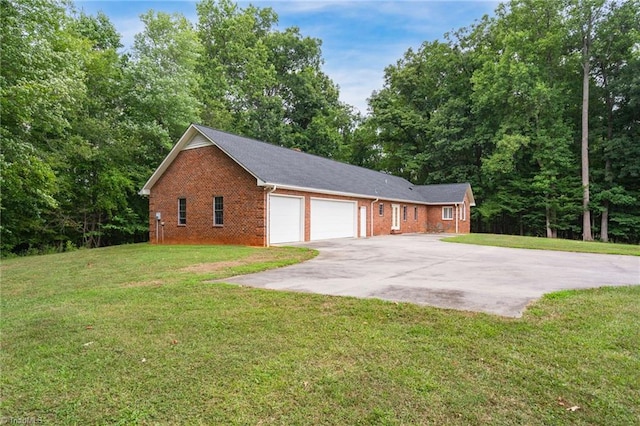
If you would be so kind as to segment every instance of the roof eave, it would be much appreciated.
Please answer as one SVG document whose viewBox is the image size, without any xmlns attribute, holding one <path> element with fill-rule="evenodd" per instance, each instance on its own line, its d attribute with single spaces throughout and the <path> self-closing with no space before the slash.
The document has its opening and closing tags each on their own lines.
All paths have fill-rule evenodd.
<svg viewBox="0 0 640 426">
<path fill-rule="evenodd" d="M 192 123 L 182 136 L 149 179 L 138 193 L 140 196 L 149 196 L 151 189 L 168 168 L 178 155 L 187 145 L 192 139 L 195 133 L 199 133 L 224 153 L 257 180 L 258 186 L 263 186 L 264 181 L 249 169 L 241 162 L 235 158 L 222 147 L 200 130 Z"/>
<path fill-rule="evenodd" d="M 470 207 L 471 206 L 476 206 L 475 200 L 474 198 L 472 189 L 470 184 L 467 184 L 467 187 L 466 194 L 468 198 Z"/>
<path fill-rule="evenodd" d="M 388 201 L 406 203 L 426 205 L 430 203 L 417 200 L 399 199 L 386 197 L 378 195 L 363 194 L 346 192 L 329 190 L 285 184 L 274 182 L 263 182 L 259 181 L 258 186 L 271 187 L 276 187 L 280 189 L 313 193 L 329 195 L 341 196 L 365 199 L 372 199 L 370 200 L 380 199 Z"/>
<path fill-rule="evenodd" d="M 150 190 L 164 173 L 180 152 L 191 139 L 194 133 L 195 132 L 202 133 L 192 123 L 171 150 L 142 188 L 138 193 L 139 195 L 146 196 L 150 195 Z"/>
</svg>

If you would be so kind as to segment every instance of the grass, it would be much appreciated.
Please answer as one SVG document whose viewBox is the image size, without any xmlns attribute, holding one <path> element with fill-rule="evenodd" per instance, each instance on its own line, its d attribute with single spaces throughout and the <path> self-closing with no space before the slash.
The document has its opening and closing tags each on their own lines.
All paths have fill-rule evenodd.
<svg viewBox="0 0 640 426">
<path fill-rule="evenodd" d="M 553 293 L 532 306 L 520 320 L 379 301 L 264 290 L 202 282 L 207 279 L 299 261 L 314 255 L 302 249 L 266 249 L 134 245 L 2 261 L 1 416 L 5 422 L 15 419 L 37 419 L 45 424 L 389 424 L 637 424 L 640 420 L 640 286 Z"/>
<path fill-rule="evenodd" d="M 578 252 L 604 254 L 631 255 L 640 256 L 640 245 L 576 241 L 577 240 L 556 239 L 533 237 L 491 234 L 467 234 L 452 237 L 444 238 L 443 241 L 458 243 L 517 248 Z"/>
</svg>

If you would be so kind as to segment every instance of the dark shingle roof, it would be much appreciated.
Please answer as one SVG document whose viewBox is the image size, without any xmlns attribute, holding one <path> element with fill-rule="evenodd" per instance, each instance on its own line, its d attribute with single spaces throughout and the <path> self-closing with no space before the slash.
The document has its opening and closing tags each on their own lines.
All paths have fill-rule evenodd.
<svg viewBox="0 0 640 426">
<path fill-rule="evenodd" d="M 471 186 L 467 183 L 455 183 L 453 184 L 441 184 L 418 186 L 416 187 L 417 191 L 421 193 L 425 202 L 432 204 L 439 204 L 451 202 L 460 202 L 464 201 L 464 197 Z"/>
<path fill-rule="evenodd" d="M 391 200 L 438 204 L 463 202 L 466 190 L 473 201 L 469 184 L 434 185 L 416 186 L 403 178 L 282 147 L 221 131 L 204 126 L 194 124 L 193 128 L 200 132 L 254 176 L 264 183 L 298 188 L 363 196 Z M 149 195 L 149 190 L 166 169 L 186 142 L 187 131 L 178 144 L 167 157 L 149 180 L 140 193 Z"/>
<path fill-rule="evenodd" d="M 374 197 L 421 202 L 423 196 L 413 189 L 414 185 L 402 178 L 391 175 L 278 146 L 220 131 L 199 125 L 194 126 L 224 151 L 258 178 L 267 183 L 363 195 Z"/>
</svg>

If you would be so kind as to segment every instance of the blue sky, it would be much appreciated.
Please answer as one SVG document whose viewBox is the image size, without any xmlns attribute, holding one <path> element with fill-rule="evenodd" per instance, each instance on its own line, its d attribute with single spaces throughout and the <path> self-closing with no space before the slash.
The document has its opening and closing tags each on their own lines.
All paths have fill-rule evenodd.
<svg viewBox="0 0 640 426">
<path fill-rule="evenodd" d="M 299 27 L 303 35 L 318 38 L 323 42 L 322 49 L 325 62 L 323 69 L 340 88 L 341 99 L 366 114 L 367 100 L 373 91 L 381 89 L 383 85 L 384 68 L 400 59 L 409 47 L 416 49 L 425 41 L 442 40 L 445 33 L 469 26 L 486 14 L 492 15 L 499 2 L 482 0 L 469 1 L 457 0 L 436 1 L 430 0 L 379 1 L 373 0 L 345 1 L 309 0 L 258 0 L 251 3 L 258 7 L 272 7 L 279 16 L 279 27 L 283 29 L 292 26 Z M 94 14 L 101 10 L 110 18 L 121 35 L 125 47 L 131 46 L 135 34 L 141 32 L 143 28 L 138 16 L 150 9 L 167 12 L 180 12 L 195 24 L 197 20 L 195 1 L 143 1 L 75 0 L 76 7 L 88 14 Z M 239 1 L 241 7 L 246 7 L 250 2 Z"/>
</svg>

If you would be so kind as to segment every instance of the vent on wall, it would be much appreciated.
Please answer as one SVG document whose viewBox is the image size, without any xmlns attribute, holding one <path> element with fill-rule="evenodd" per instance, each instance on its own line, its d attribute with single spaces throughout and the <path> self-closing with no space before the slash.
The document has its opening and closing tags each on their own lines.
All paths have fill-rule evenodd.
<svg viewBox="0 0 640 426">
<path fill-rule="evenodd" d="M 183 149 L 185 150 L 203 147 L 212 145 L 212 143 L 202 135 L 200 134 L 196 134 Z"/>
</svg>

